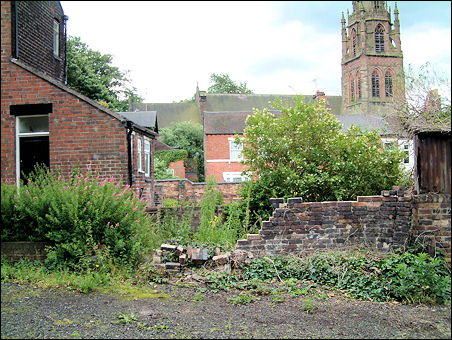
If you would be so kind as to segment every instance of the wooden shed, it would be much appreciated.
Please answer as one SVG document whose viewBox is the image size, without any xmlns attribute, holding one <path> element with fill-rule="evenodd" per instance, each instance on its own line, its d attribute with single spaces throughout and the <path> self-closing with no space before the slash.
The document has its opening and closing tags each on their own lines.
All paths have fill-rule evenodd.
<svg viewBox="0 0 452 340">
<path fill-rule="evenodd" d="M 419 194 L 432 193 L 451 194 L 451 132 L 450 131 L 421 131 L 416 133 L 414 139 L 415 161 L 415 179 L 416 189 Z"/>
</svg>

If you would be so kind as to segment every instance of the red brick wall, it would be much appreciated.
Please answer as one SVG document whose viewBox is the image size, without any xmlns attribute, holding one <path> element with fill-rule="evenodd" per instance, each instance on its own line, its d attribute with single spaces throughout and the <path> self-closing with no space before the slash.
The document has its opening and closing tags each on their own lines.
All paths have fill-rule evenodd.
<svg viewBox="0 0 452 340">
<path fill-rule="evenodd" d="M 220 162 L 209 162 L 209 160 L 229 160 L 230 157 L 229 142 L 228 138 L 233 138 L 235 135 L 207 135 L 206 138 L 205 148 L 204 153 L 205 151 L 206 176 L 211 175 L 215 176 L 218 182 L 224 182 L 223 172 L 240 172 L 246 168 L 244 165 L 237 161 L 233 161 L 229 162 L 228 161 Z"/>
<path fill-rule="evenodd" d="M 451 261 L 451 195 L 445 194 L 425 194 L 421 195 L 413 196 L 413 215 L 414 235 L 421 241 L 430 242 L 429 246 L 444 251 L 446 255 L 446 261 L 450 263 Z"/>
<path fill-rule="evenodd" d="M 90 168 L 94 171 L 99 172 L 101 178 L 121 180 L 124 184 L 128 184 L 128 165 L 127 130 L 120 121 L 103 110 L 97 105 L 68 89 L 60 83 L 45 76 L 39 76 L 39 72 L 35 73 L 27 70 L 28 66 L 21 66 L 10 61 L 11 51 L 11 30 L 10 1 L 1 1 L 1 26 L 1 83 L 1 176 L 2 180 L 15 181 L 16 175 L 16 138 L 15 133 L 16 117 L 10 114 L 10 105 L 51 103 L 54 111 L 49 114 L 49 137 L 50 169 L 60 168 L 65 176 L 69 175 L 73 167 L 78 166 L 82 171 Z M 153 184 L 151 180 L 145 180 L 144 175 L 136 172 L 136 147 L 134 147 L 134 188 L 144 188 L 145 198 L 152 202 Z M 152 155 L 154 146 L 151 140 L 151 151 Z"/>
<path fill-rule="evenodd" d="M 173 199 L 179 201 L 188 201 L 198 203 L 203 199 L 206 188 L 206 183 L 202 182 L 194 183 L 186 179 L 180 180 L 156 180 L 155 191 L 156 196 L 155 205 L 158 206 L 162 206 L 164 199 Z M 239 199 L 239 193 L 240 183 L 217 183 L 216 188 L 223 193 L 224 203 L 229 203 L 235 200 Z"/>
<path fill-rule="evenodd" d="M 181 178 L 185 178 L 185 171 L 184 162 L 183 160 L 179 160 L 179 161 L 169 163 L 169 168 L 173 169 L 174 171 L 174 176 Z"/>
</svg>

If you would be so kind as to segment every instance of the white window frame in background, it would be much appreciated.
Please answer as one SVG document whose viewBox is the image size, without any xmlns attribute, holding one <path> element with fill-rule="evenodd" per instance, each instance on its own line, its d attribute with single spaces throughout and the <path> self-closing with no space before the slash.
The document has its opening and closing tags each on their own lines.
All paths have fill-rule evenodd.
<svg viewBox="0 0 452 340">
<path fill-rule="evenodd" d="M 145 175 L 150 178 L 151 157 L 151 152 L 150 145 L 150 141 L 149 141 L 145 139 L 144 144 L 145 163 Z"/>
<path fill-rule="evenodd" d="M 229 144 L 229 157 L 231 161 L 239 161 L 243 160 L 242 149 L 243 151 L 243 143 L 237 144 L 235 142 L 235 138 L 228 138 Z"/>
<path fill-rule="evenodd" d="M 138 136 L 137 137 L 137 171 L 139 172 L 143 172 L 142 163 L 142 138 Z"/>
<path fill-rule="evenodd" d="M 238 183 L 246 181 L 250 180 L 249 179 L 247 176 L 243 176 L 242 177 L 241 172 L 223 172 L 223 176 L 224 182 L 228 182 L 229 183 L 234 182 Z"/>
<path fill-rule="evenodd" d="M 55 19 L 54 18 L 53 25 L 53 53 L 54 55 L 59 57 L 59 43 L 60 27 L 60 23 Z"/>
</svg>

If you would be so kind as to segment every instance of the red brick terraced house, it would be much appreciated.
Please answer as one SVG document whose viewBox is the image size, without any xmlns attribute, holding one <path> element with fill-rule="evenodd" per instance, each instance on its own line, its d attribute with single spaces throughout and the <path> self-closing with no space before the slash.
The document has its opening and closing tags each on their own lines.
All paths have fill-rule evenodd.
<svg viewBox="0 0 452 340">
<path fill-rule="evenodd" d="M 66 17 L 59 1 L 1 1 L 1 180 L 19 183 L 23 173 L 29 173 L 36 163 L 42 163 L 53 169 L 61 169 L 64 176 L 69 176 L 73 167 L 79 167 L 82 171 L 89 169 L 98 173 L 101 179 L 114 179 L 137 190 L 152 206 L 154 193 L 153 165 L 154 143 L 157 133 L 148 129 L 117 113 L 111 111 L 66 86 Z"/>
</svg>

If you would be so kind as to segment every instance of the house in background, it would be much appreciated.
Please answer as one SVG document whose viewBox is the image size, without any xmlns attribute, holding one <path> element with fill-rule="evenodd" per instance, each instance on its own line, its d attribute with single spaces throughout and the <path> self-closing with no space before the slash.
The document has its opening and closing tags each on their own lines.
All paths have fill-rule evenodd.
<svg viewBox="0 0 452 340">
<path fill-rule="evenodd" d="M 314 95 L 304 95 L 305 102 L 309 103 L 321 99 L 325 100 L 325 104 L 343 125 L 346 130 L 352 123 L 364 129 L 378 129 L 382 137 L 382 143 L 386 146 L 397 145 L 405 150 L 406 156 L 402 165 L 411 172 L 414 164 L 413 140 L 394 127 L 399 124 L 389 117 L 396 111 L 394 102 L 405 96 L 403 86 L 397 86 L 396 75 L 403 72 L 403 55 L 401 46 L 399 13 L 396 5 L 393 17 L 386 1 L 353 1 L 353 12 L 341 19 L 342 59 L 341 96 L 327 96 L 319 90 Z M 164 104 L 132 103 L 129 111 L 156 110 L 160 123 L 164 116 L 168 124 L 182 120 L 201 121 L 204 129 L 204 159 L 205 176 L 214 175 L 218 182 L 238 182 L 247 179 L 240 174 L 245 167 L 240 163 L 241 157 L 240 152 L 241 146 L 232 142 L 235 134 L 243 134 L 246 117 L 253 113 L 253 109 L 271 108 L 269 103 L 279 97 L 286 103 L 292 103 L 294 95 L 240 94 L 214 94 L 200 91 L 197 87 L 193 103 L 170 103 Z"/>
<path fill-rule="evenodd" d="M 1 136 L 1 179 L 19 183 L 23 173 L 28 174 L 37 163 L 43 163 L 51 169 L 61 169 L 64 176 L 70 176 L 72 168 L 79 167 L 82 171 L 90 168 L 103 179 L 114 179 L 128 185 L 139 192 L 152 206 L 154 191 L 153 166 L 154 143 L 157 133 L 148 129 L 117 113 L 111 111 L 66 86 L 66 17 L 59 1 L 1 1 Z"/>
</svg>

